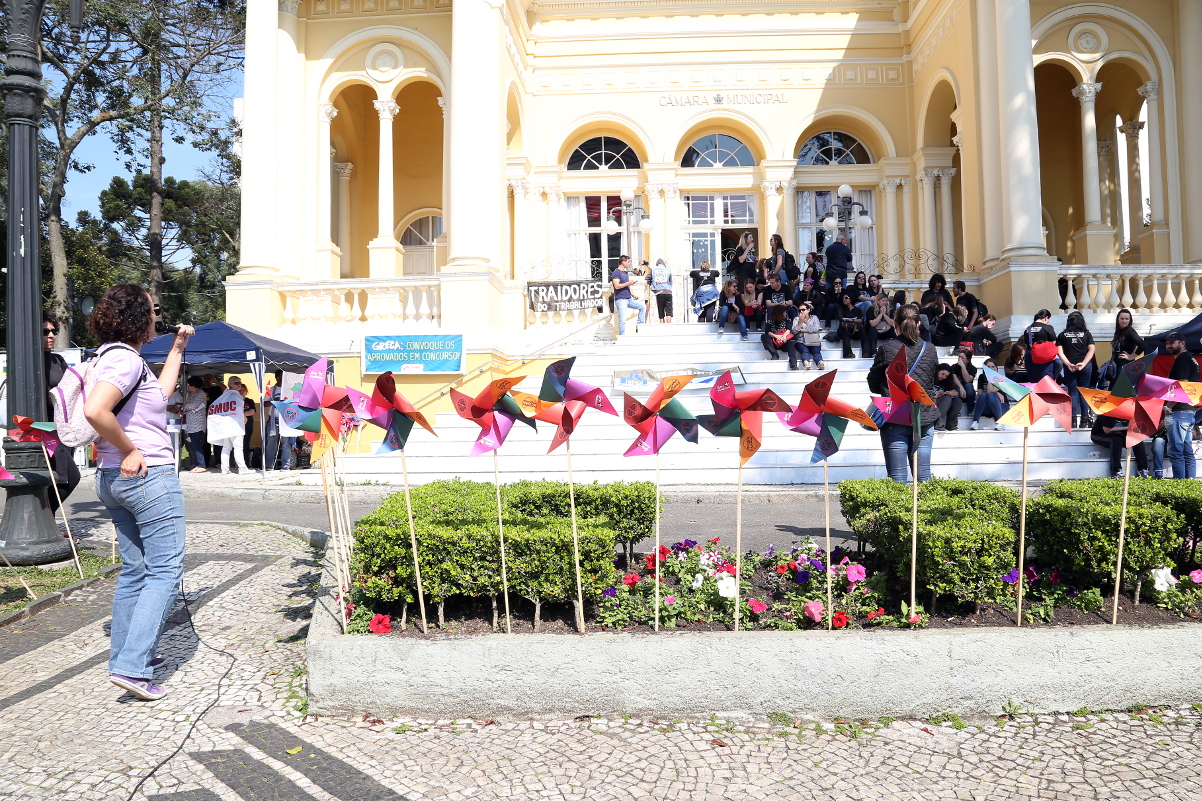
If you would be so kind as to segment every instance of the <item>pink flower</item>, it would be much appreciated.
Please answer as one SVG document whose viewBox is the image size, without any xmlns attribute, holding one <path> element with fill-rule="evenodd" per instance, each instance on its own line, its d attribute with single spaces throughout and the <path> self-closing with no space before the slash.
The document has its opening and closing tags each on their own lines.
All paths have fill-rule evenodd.
<svg viewBox="0 0 1202 801">
<path fill-rule="evenodd" d="M 818 601 L 812 601 L 805 604 L 804 609 L 804 614 L 816 622 L 821 622 L 825 611 L 824 605 Z"/>
<path fill-rule="evenodd" d="M 846 569 L 846 574 L 848 581 L 853 583 L 865 580 L 866 576 L 866 570 L 862 565 L 856 564 L 849 564 Z"/>
<path fill-rule="evenodd" d="M 667 596 L 664 600 L 665 605 L 674 605 L 677 600 L 675 596 Z"/>
<path fill-rule="evenodd" d="M 922 620 L 918 614 L 914 614 L 908 619 L 908 623 L 913 624 L 917 624 Z"/>
<path fill-rule="evenodd" d="M 369 623 L 369 628 L 372 633 L 383 634 L 390 633 L 391 628 L 389 615 L 376 614 Z"/>
<path fill-rule="evenodd" d="M 1195 583 L 1202 583 L 1202 569 L 1192 571 L 1189 575 L 1189 578 Z"/>
<path fill-rule="evenodd" d="M 754 598 L 749 598 L 747 603 L 751 610 L 756 614 L 761 614 L 766 611 L 767 607 L 765 603 Z"/>
</svg>

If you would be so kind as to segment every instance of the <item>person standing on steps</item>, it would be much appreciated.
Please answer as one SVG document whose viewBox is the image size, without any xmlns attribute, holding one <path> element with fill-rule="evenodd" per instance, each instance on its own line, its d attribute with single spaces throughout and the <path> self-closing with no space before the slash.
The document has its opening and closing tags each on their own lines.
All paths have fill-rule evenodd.
<svg viewBox="0 0 1202 801">
<path fill-rule="evenodd" d="M 743 286 L 747 279 L 756 280 L 758 268 L 754 250 L 755 241 L 752 233 L 748 230 L 740 237 L 740 241 L 727 268 L 727 274 L 737 280 L 739 286 Z"/>
<path fill-rule="evenodd" d="M 1123 308 L 1116 315 L 1114 334 L 1112 340 L 1112 359 L 1116 367 L 1120 370 L 1128 363 L 1144 355 L 1145 347 L 1142 338 L 1134 329 L 1132 313 L 1129 309 Z"/>
<path fill-rule="evenodd" d="M 693 283 L 693 292 L 692 301 L 698 322 L 713 322 L 718 308 L 718 295 L 717 282 L 720 275 L 719 271 L 713 269 L 709 261 L 702 261 L 698 268 L 689 273 Z"/>
<path fill-rule="evenodd" d="M 88 327 L 102 344 L 96 358 L 95 383 L 84 404 L 84 416 L 98 434 L 96 493 L 113 519 L 122 565 L 113 597 L 108 670 L 108 681 L 143 700 L 159 700 L 167 691 L 152 682 L 154 668 L 165 660 L 155 656 L 162 630 L 179 589 L 185 549 L 185 508 L 166 420 L 167 400 L 176 383 L 186 345 L 193 332 L 192 326 L 179 325 L 157 381 L 140 355 L 140 348 L 154 337 L 158 310 L 143 287 L 123 283 L 108 289 L 88 319 Z"/>
<path fill-rule="evenodd" d="M 1052 375 L 1058 351 L 1056 343 L 1056 332 L 1050 324 L 1051 314 L 1048 309 L 1041 309 L 1034 316 L 1033 323 L 1025 329 L 1022 339 L 1027 348 L 1027 358 L 1026 363 L 1029 383 L 1036 383 L 1044 377 Z"/>
<path fill-rule="evenodd" d="M 897 338 L 881 344 L 868 374 L 868 387 L 875 394 L 889 397 L 886 369 L 904 347 L 911 377 L 932 396 L 938 363 L 933 346 L 921 340 L 918 325 L 918 307 L 908 303 L 899 309 L 897 315 Z M 933 429 L 939 415 L 936 407 L 924 405 L 920 407 L 920 438 L 916 443 L 913 438 L 913 426 L 890 423 L 881 426 L 880 432 L 886 467 L 890 479 L 898 483 L 906 484 L 906 477 L 912 470 L 912 457 L 917 451 L 918 461 L 917 481 L 927 481 L 931 478 L 930 457 L 933 440 Z"/>
<path fill-rule="evenodd" d="M 1178 401 L 1165 404 L 1167 444 L 1167 454 L 1172 467 L 1174 479 L 1196 477 L 1196 467 L 1192 439 L 1195 411 L 1188 401 Z M 1201 380 L 1199 365 L 1186 346 L 1183 335 L 1178 330 L 1165 335 L 1165 352 L 1176 357 L 1168 376 L 1170 380 L 1197 382 Z"/>
<path fill-rule="evenodd" d="M 852 262 L 852 253 L 847 244 L 847 236 L 840 232 L 836 237 L 835 242 L 828 246 L 825 253 L 827 277 L 828 281 L 839 277 L 843 285 L 847 284 L 848 270 Z"/>
<path fill-rule="evenodd" d="M 1092 428 L 1092 417 L 1089 407 L 1080 393 L 1079 388 L 1090 388 L 1093 374 L 1093 359 L 1096 348 L 1093 337 L 1086 325 L 1083 314 L 1079 311 L 1072 311 L 1068 316 L 1065 329 L 1056 338 L 1057 354 L 1062 365 L 1064 384 L 1071 400 L 1071 428 Z"/>
<path fill-rule="evenodd" d="M 663 258 L 658 258 L 648 277 L 650 288 L 655 297 L 659 322 L 671 324 L 673 315 L 673 298 L 672 273 Z"/>
<path fill-rule="evenodd" d="M 631 266 L 629 256 L 621 255 L 618 266 L 614 269 L 611 275 L 611 282 L 614 288 L 615 312 L 618 317 L 618 336 L 624 335 L 626 327 L 626 308 L 636 309 L 638 315 L 636 326 L 646 324 L 646 310 L 643 303 L 633 297 L 630 287 L 636 283 L 636 279 L 632 279 L 628 272 Z"/>
</svg>

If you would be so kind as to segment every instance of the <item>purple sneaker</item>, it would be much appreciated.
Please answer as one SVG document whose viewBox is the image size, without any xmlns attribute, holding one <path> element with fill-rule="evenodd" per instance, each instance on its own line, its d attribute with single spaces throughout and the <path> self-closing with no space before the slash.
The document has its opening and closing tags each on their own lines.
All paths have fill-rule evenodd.
<svg viewBox="0 0 1202 801">
<path fill-rule="evenodd" d="M 154 684 L 148 679 L 133 678 L 117 674 L 109 674 L 109 679 L 111 683 L 125 690 L 143 700 L 151 701 L 158 700 L 166 695 L 166 690 Z"/>
</svg>

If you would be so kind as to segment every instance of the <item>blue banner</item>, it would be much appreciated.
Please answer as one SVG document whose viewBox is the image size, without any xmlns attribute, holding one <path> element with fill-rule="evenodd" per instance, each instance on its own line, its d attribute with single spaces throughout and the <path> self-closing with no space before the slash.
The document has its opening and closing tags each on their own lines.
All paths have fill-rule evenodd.
<svg viewBox="0 0 1202 801">
<path fill-rule="evenodd" d="M 365 336 L 363 348 L 363 374 L 378 374 L 391 371 L 397 374 L 463 374 L 465 357 L 462 335 L 436 334 L 413 334 L 388 336 Z"/>
</svg>

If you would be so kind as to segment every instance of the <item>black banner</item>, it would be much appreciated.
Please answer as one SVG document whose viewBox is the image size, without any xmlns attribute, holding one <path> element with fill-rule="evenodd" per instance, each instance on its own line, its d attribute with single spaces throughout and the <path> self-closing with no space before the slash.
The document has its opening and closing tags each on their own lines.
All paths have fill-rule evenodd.
<svg viewBox="0 0 1202 801">
<path fill-rule="evenodd" d="M 584 280 L 527 283 L 528 307 L 535 312 L 557 312 L 590 309 L 595 308 L 601 311 L 602 303 L 603 284 L 589 279 Z"/>
</svg>

